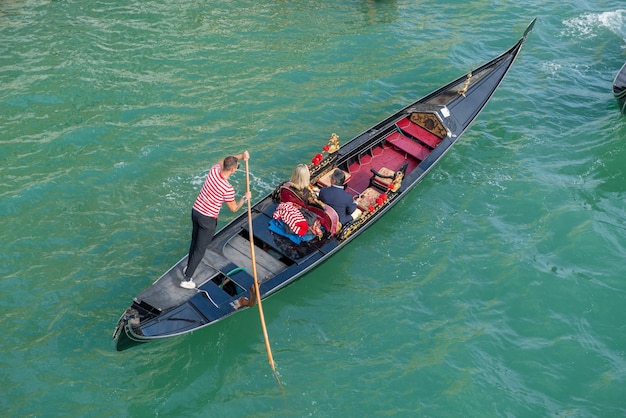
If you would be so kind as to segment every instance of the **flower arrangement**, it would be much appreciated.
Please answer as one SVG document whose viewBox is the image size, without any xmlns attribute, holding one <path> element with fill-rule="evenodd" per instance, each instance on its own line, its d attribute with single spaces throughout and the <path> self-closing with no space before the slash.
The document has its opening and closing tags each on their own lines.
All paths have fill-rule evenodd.
<svg viewBox="0 0 626 418">
<path fill-rule="evenodd" d="M 375 204 L 368 205 L 368 211 L 372 213 L 373 212 L 379 207 L 383 205 L 386 201 L 387 197 L 386 193 L 383 193 L 376 197 Z"/>
<path fill-rule="evenodd" d="M 361 202 L 363 205 L 370 204 L 355 221 L 349 223 L 340 230 L 337 236 L 338 240 L 343 240 L 350 236 L 353 232 L 357 230 L 372 217 L 377 210 L 384 205 L 387 204 L 398 196 L 398 194 L 393 192 L 390 186 L 387 193 L 382 193 Z M 368 197 L 369 193 L 365 193 L 359 197 L 363 199 Z"/>
<path fill-rule="evenodd" d="M 313 166 L 318 166 L 324 158 L 324 153 L 331 154 L 335 152 L 340 148 L 339 143 L 339 138 L 336 133 L 332 133 L 332 134 L 328 142 L 322 149 L 322 153 L 318 153 L 313 157 L 311 161 Z"/>
<path fill-rule="evenodd" d="M 313 157 L 311 161 L 312 161 L 313 166 L 316 166 L 320 164 L 320 163 L 323 159 L 323 156 L 320 152 Z"/>
</svg>

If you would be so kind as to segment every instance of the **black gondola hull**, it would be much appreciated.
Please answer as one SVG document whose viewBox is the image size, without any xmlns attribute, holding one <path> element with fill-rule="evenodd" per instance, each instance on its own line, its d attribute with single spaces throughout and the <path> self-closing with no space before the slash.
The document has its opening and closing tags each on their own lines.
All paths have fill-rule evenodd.
<svg viewBox="0 0 626 418">
<path fill-rule="evenodd" d="M 617 74 L 613 82 L 613 86 L 612 88 L 613 94 L 618 103 L 620 110 L 623 114 L 626 114 L 626 62 Z"/>
<path fill-rule="evenodd" d="M 252 207 L 252 226 L 261 299 L 265 299 L 301 277 L 328 259 L 388 212 L 405 194 L 416 186 L 453 146 L 488 102 L 513 64 L 534 24 L 534 19 L 520 40 L 503 54 L 400 110 L 344 144 L 311 166 L 312 183 L 323 187 L 326 174 L 338 167 L 350 175 L 347 188 L 357 199 L 364 214 L 334 234 L 326 233 L 323 238 L 296 245 L 287 238 L 270 231 L 268 226 L 279 200 L 283 198 L 280 188 L 262 199 Z M 183 334 L 211 325 L 244 309 L 237 304 L 240 297 L 249 297 L 253 282 L 247 214 L 242 214 L 219 231 L 215 236 L 194 278 L 199 284 L 198 289 L 188 290 L 179 287 L 187 257 L 182 259 L 150 286 L 138 295 L 120 319 L 113 336 L 117 350 L 124 350 L 137 344 Z M 387 180 L 379 174 L 386 170 L 393 173 L 393 180 Z"/>
</svg>

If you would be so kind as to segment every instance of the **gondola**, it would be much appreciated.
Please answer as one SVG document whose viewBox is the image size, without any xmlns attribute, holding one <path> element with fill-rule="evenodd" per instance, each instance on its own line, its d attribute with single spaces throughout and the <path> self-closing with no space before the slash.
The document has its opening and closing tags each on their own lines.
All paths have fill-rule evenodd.
<svg viewBox="0 0 626 418">
<path fill-rule="evenodd" d="M 613 94 L 617 101 L 619 105 L 620 111 L 624 114 L 626 114 L 626 62 L 621 68 L 614 79 L 612 88 Z"/>
<path fill-rule="evenodd" d="M 417 185 L 453 146 L 488 102 L 513 64 L 534 24 L 533 20 L 517 43 L 501 55 L 398 111 L 342 145 L 334 134 L 311 160 L 310 167 L 312 185 L 320 187 L 328 186 L 330 173 L 336 169 L 344 170 L 346 177 L 346 190 L 355 196 L 363 215 L 355 220 L 340 226 L 335 212 L 328 206 L 307 206 L 286 182 L 251 207 L 251 224 L 245 212 L 218 231 L 194 275 L 197 289 L 185 289 L 180 287 L 187 256 L 174 265 L 150 286 L 137 295 L 119 320 L 113 334 L 114 346 L 120 351 L 142 343 L 185 334 L 213 324 L 247 308 L 241 301 L 253 300 L 254 279 L 252 265 L 254 260 L 262 300 L 284 288 L 327 260 L 388 212 L 402 197 Z M 273 214 L 279 203 L 287 201 L 298 203 L 315 213 L 324 233 L 308 241 L 297 243 L 287 234 L 282 234 L 273 220 Z M 254 248 L 249 242 L 253 235 Z"/>
</svg>

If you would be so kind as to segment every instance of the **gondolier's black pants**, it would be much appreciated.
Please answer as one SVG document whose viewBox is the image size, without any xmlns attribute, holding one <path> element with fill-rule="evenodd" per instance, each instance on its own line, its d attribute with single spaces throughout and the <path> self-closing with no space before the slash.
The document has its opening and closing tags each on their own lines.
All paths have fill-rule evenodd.
<svg viewBox="0 0 626 418">
<path fill-rule="evenodd" d="M 216 229 L 217 223 L 217 219 L 212 217 L 206 216 L 194 209 L 192 209 L 192 222 L 193 228 L 188 260 L 187 269 L 185 274 L 186 278 L 192 278 L 195 271 L 204 256 L 206 249 L 213 239 Z"/>
</svg>

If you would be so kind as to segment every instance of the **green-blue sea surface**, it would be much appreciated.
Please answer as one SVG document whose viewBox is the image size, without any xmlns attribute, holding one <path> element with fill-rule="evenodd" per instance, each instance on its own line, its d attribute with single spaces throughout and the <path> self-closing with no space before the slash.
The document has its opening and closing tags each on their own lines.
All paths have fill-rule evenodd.
<svg viewBox="0 0 626 418">
<path fill-rule="evenodd" d="M 626 417 L 626 121 L 611 93 L 612 80 L 626 60 L 626 5 L 622 0 L 338 1 L 235 1 L 1 0 L 0 7 L 0 273 L 1 294 L 0 417 Z M 257 310 L 252 309 L 194 333 L 117 353 L 110 338 L 118 319 L 135 296 L 187 253 L 191 230 L 190 210 L 209 166 L 226 155 L 249 150 L 253 199 L 266 195 L 300 163 L 308 163 L 335 131 L 343 143 L 397 110 L 512 47 L 534 17 L 538 22 L 506 79 L 470 129 L 427 178 L 382 219 L 332 259 L 262 304 L 281 389 L 269 365 Z M 241 170 L 231 179 L 239 196 L 245 190 L 245 174 Z M 219 228 L 236 216 L 223 209 Z"/>
</svg>

